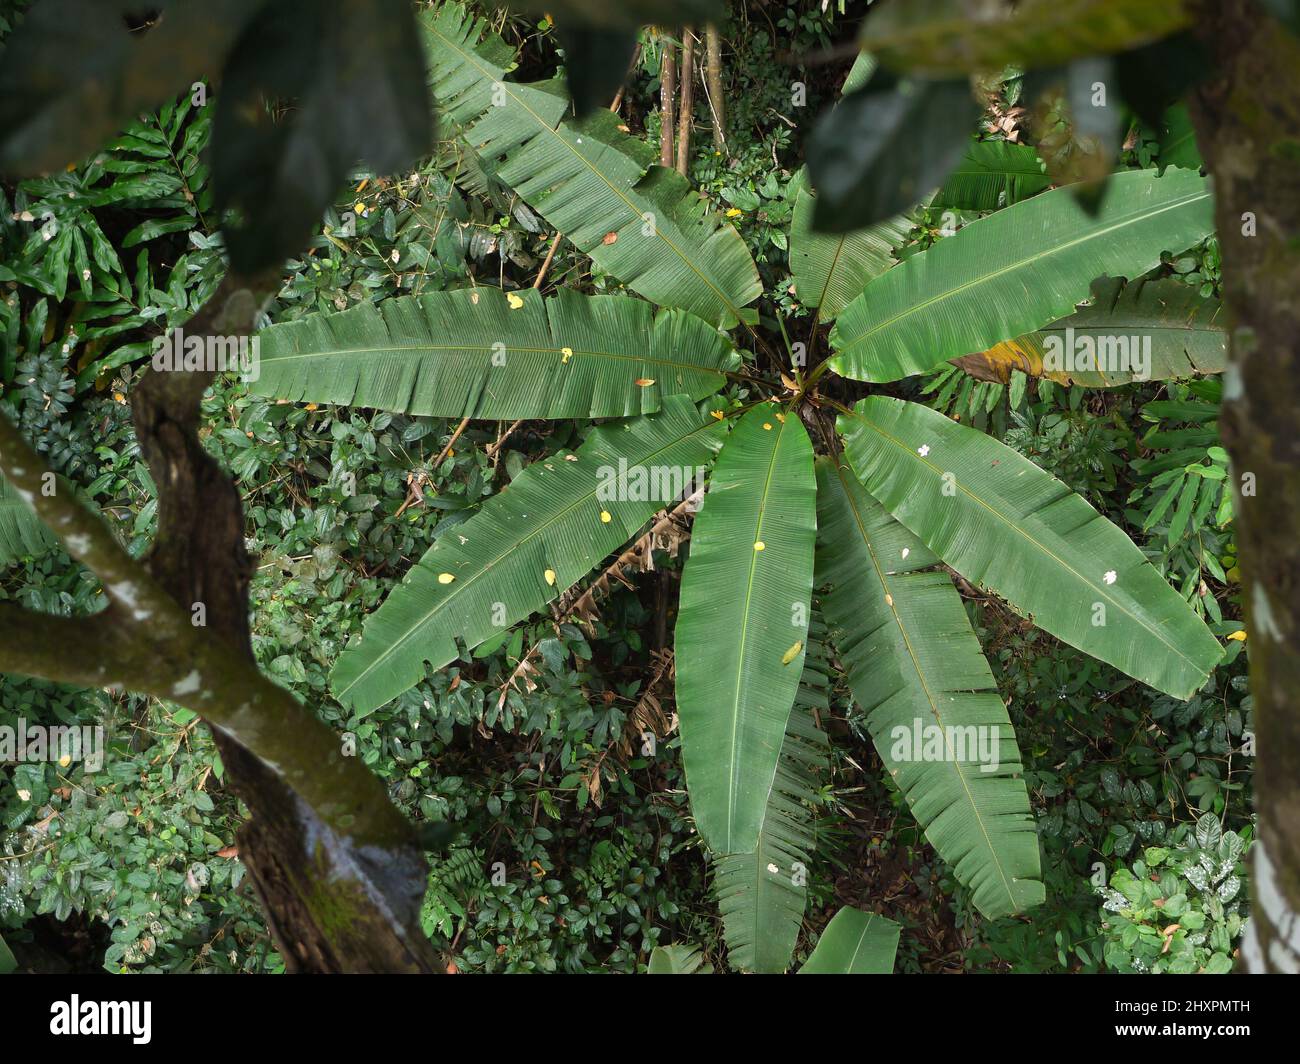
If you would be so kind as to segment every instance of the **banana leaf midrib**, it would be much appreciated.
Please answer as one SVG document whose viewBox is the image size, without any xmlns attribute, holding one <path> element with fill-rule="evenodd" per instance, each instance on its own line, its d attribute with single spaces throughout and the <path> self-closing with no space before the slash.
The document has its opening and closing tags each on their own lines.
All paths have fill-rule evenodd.
<svg viewBox="0 0 1300 1064">
<path fill-rule="evenodd" d="M 814 326 L 820 318 L 821 309 L 831 286 L 831 282 L 835 275 L 835 271 L 844 248 L 852 233 L 847 233 L 839 236 L 837 240 L 835 250 L 818 298 L 814 315 Z"/>
<path fill-rule="evenodd" d="M 920 664 L 907 629 L 893 603 L 891 586 L 868 535 L 852 493 L 846 486 L 844 494 L 871 560 L 877 576 L 887 596 L 886 604 L 899 630 L 911 664 L 933 715 L 941 728 L 948 762 L 953 765 L 966 795 L 967 803 L 979 825 L 993 864 L 996 868 L 1014 912 L 1023 911 L 1017 903 L 1001 861 L 999 852 L 989 833 L 962 766 L 950 744 L 950 738 L 937 702 Z M 845 467 L 837 460 L 835 466 L 837 476 L 844 482 Z"/>
<path fill-rule="evenodd" d="M 972 492 L 956 480 L 956 488 L 1050 558 L 1112 604 L 1123 614 L 1132 620 L 1142 629 L 1152 634 L 1176 655 L 1200 672 L 1200 666 L 1166 638 L 1155 626 L 1133 613 L 1104 589 L 1028 533 L 1006 515 Z M 857 412 L 852 412 L 852 416 L 859 419 L 872 431 L 895 446 L 911 458 L 922 462 L 941 477 L 943 470 L 923 456 L 916 454 L 914 450 Z"/>
<path fill-rule="evenodd" d="M 643 214 L 621 189 L 613 183 L 589 160 L 579 153 L 513 91 L 513 82 L 499 81 L 505 91 L 519 106 L 536 120 L 538 126 L 560 143 L 570 152 L 613 193 L 627 206 L 633 219 L 641 218 Z M 653 232 L 722 302 L 739 322 L 742 318 L 742 308 L 737 307 L 691 260 L 687 255 L 662 233 L 660 225 L 652 225 Z M 485 76 L 498 81 L 495 73 L 474 54 L 472 50 L 468 51 L 440 32 L 432 23 L 428 29 L 451 49 Z"/>
<path fill-rule="evenodd" d="M 877 919 L 881 919 L 878 914 L 870 913 L 869 917 L 860 934 L 858 941 L 855 946 L 847 967 L 848 971 L 852 972 L 856 963 L 857 958 L 865 942 L 872 927 Z"/>
<path fill-rule="evenodd" d="M 596 482 L 590 491 L 583 494 L 568 506 L 556 512 L 544 523 L 539 524 L 528 534 L 517 540 L 465 580 L 461 582 L 409 627 L 408 631 L 386 648 L 344 688 L 336 691 L 336 697 L 340 700 L 386 660 L 400 647 L 405 645 L 434 614 L 444 610 L 449 602 L 524 545 L 530 542 L 582 505 L 590 502 L 602 487 L 602 482 Z M 641 459 L 640 465 L 648 464 L 661 454 L 679 446 L 684 442 L 716 428 L 716 423 L 710 422 L 683 436 L 675 437 L 662 447 Z M 627 474 L 619 473 L 619 479 L 612 482 L 616 484 Z M 607 490 L 610 481 L 603 483 Z"/>
<path fill-rule="evenodd" d="M 731 734 L 729 764 L 732 768 L 729 775 L 726 852 L 730 852 L 730 847 L 737 801 L 736 789 L 741 774 L 733 769 L 738 762 L 738 726 L 740 718 L 740 700 L 745 663 L 747 659 L 746 641 L 758 551 L 751 547 L 749 572 L 746 584 L 745 599 L 739 643 L 740 651 L 738 656 L 731 721 Z M 761 541 L 762 526 L 766 511 L 782 435 L 785 430 L 785 420 L 777 419 L 780 430 L 775 434 L 767 473 L 758 509 L 758 518 L 752 543 Z M 774 776 L 772 786 L 776 785 Z"/>
<path fill-rule="evenodd" d="M 338 357 L 394 352 L 448 352 L 469 355 L 493 353 L 495 345 L 466 344 L 439 344 L 422 342 L 412 345 L 386 345 L 355 348 L 331 348 L 326 350 L 269 356 L 264 360 L 269 363 L 280 363 L 303 358 Z M 695 363 L 645 355 L 633 355 L 590 349 L 570 347 L 571 356 L 586 355 L 630 362 L 655 364 L 726 378 L 727 372 Z M 552 354 L 563 356 L 563 347 L 527 347 L 510 344 L 502 344 L 506 352 L 525 354 Z"/>
<path fill-rule="evenodd" d="M 865 343 L 877 332 L 945 300 L 956 297 L 969 289 L 989 282 L 1039 261 L 1103 237 L 1138 220 L 1149 220 L 1169 211 L 1182 208 L 1213 195 L 1209 190 L 1202 190 L 1165 204 L 1154 210 L 1142 210 L 1125 214 L 1106 228 L 1086 233 L 1067 242 L 1033 254 L 993 271 L 980 275 L 928 298 L 910 303 L 906 309 L 876 324 L 835 351 L 832 361 L 839 361 L 861 344 Z M 1034 202 L 1027 199 L 997 213 L 1005 218 L 1008 212 Z"/>
</svg>

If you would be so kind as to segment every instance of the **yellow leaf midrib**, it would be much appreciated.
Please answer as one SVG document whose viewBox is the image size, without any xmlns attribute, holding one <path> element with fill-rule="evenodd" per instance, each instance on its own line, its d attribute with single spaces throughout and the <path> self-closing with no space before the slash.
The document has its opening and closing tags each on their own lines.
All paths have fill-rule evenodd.
<svg viewBox="0 0 1300 1064">
<path fill-rule="evenodd" d="M 942 732 L 948 758 L 956 771 L 970 806 L 979 825 L 989 853 L 1008 896 L 1012 913 L 1021 911 L 1001 862 L 999 852 L 993 843 L 962 766 L 956 758 L 937 702 L 926 679 L 907 629 L 893 600 L 891 586 L 875 551 L 849 486 L 845 483 L 844 468 L 836 461 L 836 472 L 840 479 L 846 500 L 886 597 L 886 604 L 898 628 L 910 661 L 923 693 Z"/>
</svg>

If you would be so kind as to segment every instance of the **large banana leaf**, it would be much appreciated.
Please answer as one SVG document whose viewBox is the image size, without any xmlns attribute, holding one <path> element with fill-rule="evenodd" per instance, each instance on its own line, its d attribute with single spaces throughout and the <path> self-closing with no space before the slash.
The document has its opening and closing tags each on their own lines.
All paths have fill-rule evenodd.
<svg viewBox="0 0 1300 1064">
<path fill-rule="evenodd" d="M 976 211 L 995 210 L 1028 198 L 1049 188 L 1051 181 L 1034 147 L 1001 140 L 973 141 L 962 160 L 950 174 L 930 205 L 935 208 Z"/>
<path fill-rule="evenodd" d="M 812 954 L 801 968 L 799 974 L 891 974 L 902 926 L 887 918 L 846 906 L 839 911 L 824 930 Z"/>
<path fill-rule="evenodd" d="M 24 554 L 34 554 L 45 549 L 53 542 L 52 537 L 35 513 L 8 483 L 0 477 L 0 564 L 7 564 Z"/>
<path fill-rule="evenodd" d="M 1105 275 L 1139 276 L 1159 264 L 1161 250 L 1182 251 L 1213 232 L 1212 196 L 1208 182 L 1192 171 L 1170 167 L 1162 178 L 1152 169 L 1113 175 L 1096 216 L 1082 211 L 1068 187 L 1049 191 L 980 219 L 876 278 L 841 314 L 831 335 L 833 369 L 845 376 L 868 381 L 889 381 L 926 371 L 946 361 L 1041 328 L 1072 312 L 1095 278 Z"/>
<path fill-rule="evenodd" d="M 655 315 L 651 304 L 624 296 L 584 296 L 565 289 L 545 301 L 535 291 L 507 295 L 494 287 L 427 294 L 362 304 L 337 314 L 318 314 L 268 328 L 260 335 L 260 376 L 251 388 L 260 394 L 294 400 L 357 405 L 424 415 L 497 419 L 615 417 L 657 411 L 664 395 L 683 394 L 697 400 L 719 390 L 739 360 L 726 339 L 700 318 L 674 309 Z"/>
<path fill-rule="evenodd" d="M 1013 369 L 1063 383 L 1095 387 L 1112 387 L 1138 380 L 1169 379 L 1222 372 L 1227 364 L 1226 334 L 1220 301 L 1201 297 L 1195 288 L 1172 278 L 1160 280 L 1141 279 L 1126 285 L 1122 279 L 1106 277 L 1094 282 L 1092 303 L 1039 331 L 1000 343 L 985 352 L 956 360 L 961 367 L 981 378 L 1008 381 Z"/>
<path fill-rule="evenodd" d="M 556 83 L 528 84 L 505 80 L 513 59 L 511 50 L 458 4 L 447 4 L 428 13 L 424 18 L 435 95 L 456 122 L 468 127 L 465 137 L 470 146 L 494 165 L 495 173 L 600 267 L 652 301 L 686 309 L 723 328 L 750 316 L 744 310 L 763 290 L 755 264 L 739 233 L 719 219 L 676 171 L 652 165 L 650 148 L 619 130 L 620 118 L 601 109 L 582 122 L 563 121 L 569 101 Z"/>
<path fill-rule="evenodd" d="M 1024 68 L 1054 66 L 1080 58 L 1123 51 L 1163 38 L 1187 26 L 1193 15 L 1184 0 L 1024 0 L 1014 8 L 998 0 L 918 0 L 894 1 L 872 11 L 865 21 L 861 44 L 889 67 L 933 76 L 952 76 L 980 71 L 997 71 L 1011 64 Z"/>
<path fill-rule="evenodd" d="M 813 812 L 809 805 L 815 800 L 819 776 L 829 772 L 827 737 L 814 725 L 813 710 L 828 711 L 829 668 L 824 647 L 825 625 L 815 614 L 810 622 L 802 678 L 790 717 L 756 849 L 752 853 L 727 855 L 716 859 L 714 887 L 722 919 L 730 966 L 748 971 L 770 973 L 785 971 L 793 955 L 806 904 L 806 876 L 814 846 Z"/>
<path fill-rule="evenodd" d="M 932 553 L 870 497 L 848 467 L 827 457 L 817 460 L 818 518 L 817 585 L 824 588 L 821 606 L 856 702 L 863 708 L 876 749 L 934 847 L 972 891 L 976 906 L 989 918 L 1020 912 L 1044 901 L 1038 845 L 1013 727 L 958 593 Z M 943 757 L 927 760 L 923 741 L 943 739 Z"/>
<path fill-rule="evenodd" d="M 871 397 L 857 404 L 854 415 L 840 417 L 839 427 L 850 463 L 867 490 L 945 562 L 972 582 L 997 593 L 1040 627 L 1073 646 L 1168 694 L 1186 699 L 1199 690 L 1222 655 L 1222 648 L 1197 616 L 1155 570 L 1126 535 L 1056 479 L 1002 443 L 921 406 L 888 397 Z"/>
<path fill-rule="evenodd" d="M 762 403 L 742 418 L 723 448 L 693 528 L 690 553 L 683 574 L 675 636 L 677 680 L 676 689 L 683 758 L 691 804 L 699 833 L 716 856 L 755 851 L 783 740 L 803 668 L 811 596 L 816 522 L 813 458 L 810 440 L 797 415 Z"/>
<path fill-rule="evenodd" d="M 559 455 L 530 465 L 473 517 L 442 535 L 366 623 L 362 640 L 343 651 L 330 678 L 336 698 L 356 711 L 375 708 L 416 684 L 423 677 L 425 661 L 436 669 L 458 657 L 457 639 L 470 649 L 539 609 L 597 566 L 606 556 L 639 531 L 644 522 L 682 490 L 719 448 L 726 426 L 682 397 L 667 397 L 660 413 L 597 428 L 569 460 Z"/>
<path fill-rule="evenodd" d="M 814 229 L 815 194 L 810 190 L 805 175 L 800 178 L 792 219 L 789 243 L 790 264 L 797 296 L 804 306 L 819 309 L 819 319 L 832 321 L 863 289 L 868 281 L 894 265 L 893 249 L 903 243 L 912 223 L 900 216 L 875 225 L 841 234 L 822 233 Z"/>
</svg>

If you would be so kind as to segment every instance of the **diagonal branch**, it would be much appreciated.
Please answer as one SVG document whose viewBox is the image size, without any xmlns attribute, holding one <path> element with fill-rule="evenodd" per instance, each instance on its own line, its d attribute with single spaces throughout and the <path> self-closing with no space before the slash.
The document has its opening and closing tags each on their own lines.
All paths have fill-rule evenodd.
<svg viewBox="0 0 1300 1064">
<path fill-rule="evenodd" d="M 0 670 L 91 686 L 118 685 L 194 709 L 212 728 L 232 786 L 253 814 L 240 833 L 241 854 L 266 911 L 270 927 L 290 969 L 320 971 L 433 971 L 435 957 L 417 919 L 427 872 L 411 826 L 388 800 L 384 786 L 358 759 L 344 755 L 340 737 L 260 672 L 251 656 L 247 592 L 252 570 L 243 545 L 244 524 L 239 492 L 198 440 L 199 403 L 214 374 L 210 369 L 163 371 L 155 368 L 140 383 L 132 399 L 139 443 L 159 490 L 158 536 L 146 561 L 132 560 L 100 518 L 83 508 L 69 488 L 56 483 L 51 472 L 7 419 L 0 415 L 0 473 L 64 543 L 105 584 L 110 606 L 91 617 L 63 618 L 0 607 Z M 251 332 L 261 300 L 279 284 L 277 275 L 246 280 L 230 276 L 186 327 L 187 336 L 230 338 Z"/>
</svg>

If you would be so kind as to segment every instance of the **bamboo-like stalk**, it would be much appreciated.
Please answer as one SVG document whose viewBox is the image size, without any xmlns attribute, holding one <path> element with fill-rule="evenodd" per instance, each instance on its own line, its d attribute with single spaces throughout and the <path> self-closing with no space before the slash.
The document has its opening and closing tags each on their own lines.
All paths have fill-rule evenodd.
<svg viewBox="0 0 1300 1064">
<path fill-rule="evenodd" d="M 661 80 L 660 95 L 661 125 L 660 142 L 661 164 L 668 169 L 674 167 L 674 121 L 676 89 L 676 45 L 668 35 L 664 34 L 660 37 L 661 49 Z"/>
<path fill-rule="evenodd" d="M 687 175 L 689 168 L 691 135 L 694 115 L 694 61 L 696 40 L 692 27 L 687 26 L 683 31 L 682 55 L 679 74 L 680 96 L 677 130 L 676 168 L 683 176 Z"/>
<path fill-rule="evenodd" d="M 708 100 L 713 120 L 713 139 L 718 150 L 726 152 L 725 111 L 722 76 L 721 39 L 717 26 L 712 24 L 706 27 L 706 60 L 705 83 Z"/>
</svg>

